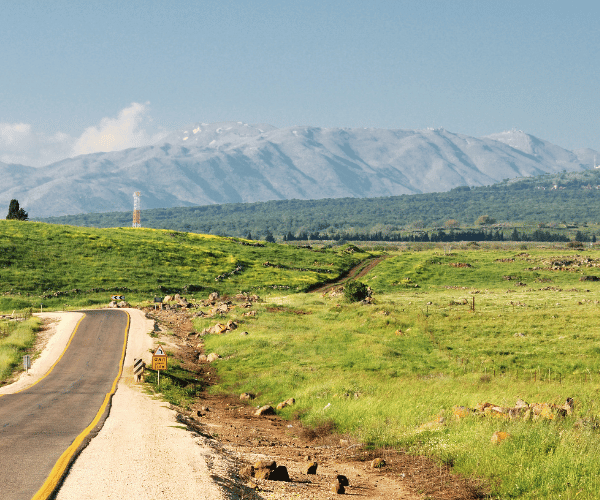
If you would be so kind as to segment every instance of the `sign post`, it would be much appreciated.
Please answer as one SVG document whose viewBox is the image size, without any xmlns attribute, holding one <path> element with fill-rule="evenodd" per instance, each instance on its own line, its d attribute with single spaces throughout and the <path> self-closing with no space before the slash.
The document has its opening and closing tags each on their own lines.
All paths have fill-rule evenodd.
<svg viewBox="0 0 600 500">
<path fill-rule="evenodd" d="M 29 355 L 24 355 L 23 358 L 23 362 L 24 368 L 26 371 L 27 374 L 28 372 L 28 371 L 31 367 L 31 359 Z"/>
<path fill-rule="evenodd" d="M 152 369 L 158 372 L 158 376 L 157 385 L 160 386 L 160 370 L 167 370 L 167 356 L 160 345 L 155 352 L 152 357 Z"/>
</svg>

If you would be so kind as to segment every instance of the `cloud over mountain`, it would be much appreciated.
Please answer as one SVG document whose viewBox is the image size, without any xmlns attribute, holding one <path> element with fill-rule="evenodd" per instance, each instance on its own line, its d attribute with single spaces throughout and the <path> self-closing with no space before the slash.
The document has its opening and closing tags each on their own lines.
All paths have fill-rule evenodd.
<svg viewBox="0 0 600 500">
<path fill-rule="evenodd" d="M 101 152 L 117 151 L 150 144 L 160 139 L 164 134 L 151 135 L 142 126 L 146 117 L 148 104 L 132 103 L 129 107 L 122 110 L 116 118 L 103 118 L 98 126 L 92 126 L 87 128 L 73 146 L 71 156 Z"/>
<path fill-rule="evenodd" d="M 149 111 L 149 103 L 142 104 L 134 103 L 120 111 L 117 117 L 106 117 L 101 119 L 98 125 L 88 127 L 78 138 L 62 132 L 57 132 L 49 134 L 35 130 L 30 123 L 0 123 L 0 161 L 38 167 L 44 166 L 61 160 L 83 154 L 115 151 L 152 144 L 167 135 L 163 132 L 152 131 L 155 127 L 150 126 Z"/>
</svg>

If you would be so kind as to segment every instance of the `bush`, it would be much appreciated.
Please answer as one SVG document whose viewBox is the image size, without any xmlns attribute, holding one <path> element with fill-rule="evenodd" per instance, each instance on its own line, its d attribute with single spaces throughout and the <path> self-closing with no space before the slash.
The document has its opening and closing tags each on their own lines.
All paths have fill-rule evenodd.
<svg viewBox="0 0 600 500">
<path fill-rule="evenodd" d="M 363 283 L 356 281 L 348 281 L 344 286 L 344 296 L 352 302 L 355 302 L 363 300 L 368 296 L 368 287 Z"/>
</svg>

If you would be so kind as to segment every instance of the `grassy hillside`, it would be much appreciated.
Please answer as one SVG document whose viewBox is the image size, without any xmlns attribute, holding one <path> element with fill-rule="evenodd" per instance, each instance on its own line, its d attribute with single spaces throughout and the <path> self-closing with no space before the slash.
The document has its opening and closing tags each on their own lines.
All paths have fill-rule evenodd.
<svg viewBox="0 0 600 500">
<path fill-rule="evenodd" d="M 20 310 L 41 305 L 53 308 L 74 307 L 107 303 L 113 294 L 123 295 L 132 304 L 170 293 L 181 293 L 191 297 L 208 292 L 234 293 L 249 291 L 269 294 L 279 290 L 302 291 L 316 284 L 334 279 L 366 255 L 349 253 L 340 247 L 335 251 L 306 249 L 244 240 L 160 230 L 123 228 L 111 229 L 82 228 L 26 222 L 0 221 L 0 310 Z"/>
<path fill-rule="evenodd" d="M 570 240 L 575 239 L 577 229 L 588 236 L 599 235 L 600 209 L 600 169 L 576 173 L 565 173 L 513 180 L 490 186 L 474 188 L 460 187 L 447 192 L 366 199 L 349 198 L 305 201 L 297 200 L 285 200 L 262 203 L 219 205 L 142 210 L 142 226 L 211 234 L 245 237 L 250 233 L 255 238 L 265 238 L 271 233 L 277 240 L 290 239 L 352 239 L 395 240 L 421 233 L 423 229 L 442 227 L 450 220 L 456 221 L 461 228 L 474 228 L 482 215 L 488 215 L 497 222 L 517 226 L 521 233 L 530 234 L 538 228 L 538 224 L 546 224 L 554 234 L 560 234 Z M 131 226 L 132 212 L 85 214 L 45 219 L 45 222 L 97 227 Z M 501 227 L 505 239 L 510 239 L 512 228 Z M 461 239 L 469 240 L 474 235 L 465 235 Z M 569 228 L 574 222 L 580 228 Z"/>
</svg>

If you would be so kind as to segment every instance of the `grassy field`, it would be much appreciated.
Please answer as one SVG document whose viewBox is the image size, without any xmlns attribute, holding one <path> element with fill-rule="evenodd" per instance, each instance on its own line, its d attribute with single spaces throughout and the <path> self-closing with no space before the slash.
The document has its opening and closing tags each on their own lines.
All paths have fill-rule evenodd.
<svg viewBox="0 0 600 500">
<path fill-rule="evenodd" d="M 600 328 L 597 323 L 599 282 L 579 280 L 583 276 L 600 276 L 600 252 L 556 248 L 523 250 L 475 249 L 464 247 L 447 252 L 443 248 L 394 254 L 362 279 L 374 289 L 375 305 L 350 304 L 341 297 L 299 294 L 267 298 L 254 318 L 237 317 L 248 336 L 233 334 L 206 336 L 206 352 L 218 352 L 224 359 L 217 362 L 221 381 L 217 391 L 258 393 L 260 405 L 295 397 L 298 404 L 281 412 L 288 417 L 298 415 L 311 424 L 333 422 L 339 431 L 351 433 L 375 447 L 394 446 L 429 455 L 454 466 L 455 471 L 489 479 L 493 498 L 598 498 L 600 435 L 597 430 L 600 414 Z M 563 404 L 568 396 L 575 399 L 574 417 L 528 421 L 470 415 L 457 419 L 455 407 L 474 408 L 485 401 L 511 408 L 520 397 L 529 403 Z M 489 442 L 495 431 L 509 432 L 510 438 L 499 446 Z M 197 320 L 197 328 L 211 326 L 211 320 Z"/>
<path fill-rule="evenodd" d="M 226 318 L 239 320 L 239 329 L 227 334 L 204 336 L 206 353 L 217 352 L 223 358 L 215 363 L 220 382 L 210 390 L 237 393 L 248 391 L 259 394 L 257 403 L 275 403 L 294 396 L 297 405 L 280 411 L 285 418 L 301 417 L 308 424 L 333 423 L 338 431 L 351 434 L 373 447 L 397 447 L 431 456 L 463 474 L 485 478 L 490 486 L 490 498 L 555 498 L 592 499 L 598 497 L 600 470 L 600 328 L 598 324 L 600 281 L 600 249 L 512 245 L 407 245 L 388 251 L 388 257 L 361 279 L 373 289 L 374 304 L 350 303 L 341 295 L 303 293 L 318 283 L 335 279 L 369 254 L 347 247 L 325 250 L 272 245 L 248 246 L 255 242 L 165 231 L 132 229 L 95 229 L 0 221 L 0 311 L 27 310 L 43 301 L 45 308 L 82 307 L 107 303 L 112 293 L 124 294 L 129 302 L 143 304 L 156 295 L 179 291 L 190 297 L 205 298 L 213 289 L 222 293 L 255 292 L 261 297 L 255 318 L 242 316 L 245 309 L 234 308 Z M 562 405 L 568 396 L 576 401 L 573 416 L 531 419 L 483 416 L 479 411 L 466 411 L 487 402 L 512 408 L 519 397 L 527 402 Z M 34 324 L 22 340 L 10 341 L 13 326 L 2 326 L 2 337 L 17 356 L 5 364 L 3 378 L 20 362 L 20 355 L 32 344 Z M 489 441 L 495 431 L 507 432 L 510 437 L 497 446 Z M 218 318 L 194 320 L 199 330 L 214 324 Z M 194 394 L 176 394 L 173 401 L 185 401 Z"/>
<path fill-rule="evenodd" d="M 162 230 L 125 228 L 109 229 L 82 228 L 16 221 L 0 221 L 0 310 L 25 310 L 31 308 L 74 308 L 108 304 L 112 295 L 124 295 L 128 303 L 137 304 L 167 294 L 180 293 L 189 297 L 204 296 L 213 291 L 223 293 L 254 292 L 266 295 L 286 290 L 296 292 L 305 290 L 316 284 L 336 278 L 366 255 L 346 252 L 344 247 L 328 251 L 261 243 L 235 238 L 225 238 Z"/>
</svg>

